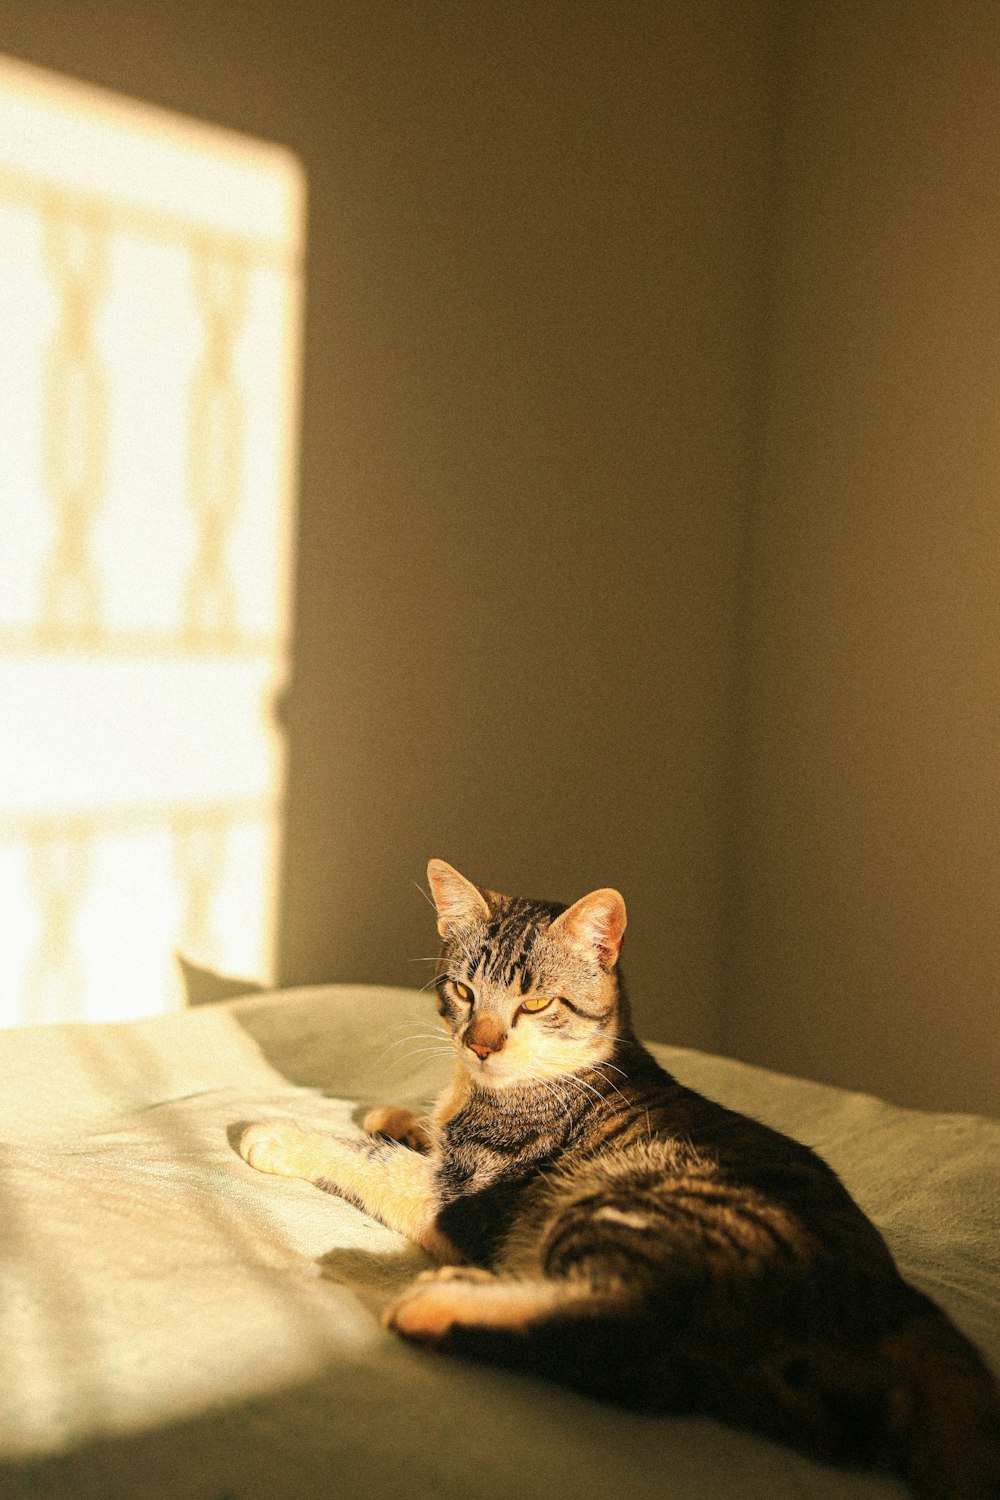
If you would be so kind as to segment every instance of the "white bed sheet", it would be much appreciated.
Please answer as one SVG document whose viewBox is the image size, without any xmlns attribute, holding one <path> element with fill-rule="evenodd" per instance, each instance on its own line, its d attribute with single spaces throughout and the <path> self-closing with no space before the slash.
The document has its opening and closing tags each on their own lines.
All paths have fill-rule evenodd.
<svg viewBox="0 0 1000 1500">
<path fill-rule="evenodd" d="M 431 1001 L 409 990 L 336 986 L 271 993 L 132 1024 L 25 1028 L 0 1034 L 0 1495 L 108 1500 L 298 1500 L 315 1495 L 380 1500 L 617 1498 L 625 1487 L 632 1500 L 885 1499 L 905 1493 L 893 1480 L 833 1471 L 776 1446 L 703 1420 L 655 1418 L 615 1411 L 553 1387 L 407 1347 L 379 1328 L 377 1311 L 426 1263 L 419 1251 L 348 1205 L 303 1183 L 261 1176 L 242 1163 L 233 1146 L 243 1122 L 279 1113 L 330 1130 L 353 1129 L 371 1103 L 422 1104 L 444 1081 L 448 1060 L 424 1035 L 433 1030 Z M 1000 1369 L 1000 1120 L 907 1112 L 876 1100 L 681 1049 L 657 1047 L 658 1056 L 680 1079 L 805 1140 L 824 1154 L 886 1234 L 906 1275 L 935 1296 Z"/>
</svg>

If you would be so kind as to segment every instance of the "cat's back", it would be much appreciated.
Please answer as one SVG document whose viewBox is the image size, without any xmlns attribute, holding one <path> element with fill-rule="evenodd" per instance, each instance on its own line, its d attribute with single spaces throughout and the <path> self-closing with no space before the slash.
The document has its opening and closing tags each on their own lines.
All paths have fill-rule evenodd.
<svg viewBox="0 0 1000 1500">
<path fill-rule="evenodd" d="M 845 1280 L 843 1268 L 855 1269 L 869 1282 L 897 1283 L 899 1277 L 882 1237 L 853 1201 L 832 1169 L 809 1147 L 680 1084 L 637 1042 L 621 1055 L 614 1075 L 606 1071 L 574 1139 L 526 1197 L 522 1221 L 513 1227 L 509 1247 L 513 1259 L 522 1260 L 527 1252 L 547 1276 L 620 1266 L 621 1273 L 655 1282 L 716 1281 L 736 1287 L 815 1277 L 836 1267 L 835 1280 Z"/>
</svg>

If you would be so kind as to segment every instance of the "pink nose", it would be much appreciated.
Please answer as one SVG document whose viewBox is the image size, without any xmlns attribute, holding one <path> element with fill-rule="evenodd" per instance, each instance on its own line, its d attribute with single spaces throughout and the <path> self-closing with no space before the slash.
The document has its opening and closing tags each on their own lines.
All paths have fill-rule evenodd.
<svg viewBox="0 0 1000 1500">
<path fill-rule="evenodd" d="M 466 1045 L 481 1059 L 484 1059 L 492 1053 L 495 1049 L 487 1045 L 480 1043 L 471 1042 Z"/>
</svg>

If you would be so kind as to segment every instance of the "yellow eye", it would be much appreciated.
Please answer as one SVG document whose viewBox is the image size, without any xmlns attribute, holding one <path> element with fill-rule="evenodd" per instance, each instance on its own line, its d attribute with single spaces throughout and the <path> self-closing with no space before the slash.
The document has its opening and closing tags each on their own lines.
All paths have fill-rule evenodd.
<svg viewBox="0 0 1000 1500">
<path fill-rule="evenodd" d="M 450 984 L 457 998 L 466 1003 L 472 1003 L 474 998 L 473 993 L 469 987 L 460 982 L 453 980 L 449 980 Z"/>
<path fill-rule="evenodd" d="M 537 1013 L 545 1009 L 553 1003 L 553 997 L 539 996 L 532 996 L 522 1001 L 520 1008 L 529 1013 Z"/>
</svg>

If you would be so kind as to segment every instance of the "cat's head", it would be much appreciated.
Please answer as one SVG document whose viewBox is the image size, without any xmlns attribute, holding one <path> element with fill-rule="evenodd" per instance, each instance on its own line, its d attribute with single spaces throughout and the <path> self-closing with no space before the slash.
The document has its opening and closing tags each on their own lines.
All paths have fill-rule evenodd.
<svg viewBox="0 0 1000 1500">
<path fill-rule="evenodd" d="M 437 912 L 442 948 L 437 970 L 438 1007 L 460 1059 L 479 1085 L 494 1089 L 563 1075 L 607 1062 L 619 1038 L 631 1036 L 627 1000 L 616 968 L 626 924 L 625 901 L 615 889 L 598 889 L 570 906 L 506 896 L 478 887 L 444 861 L 433 859 L 428 866 L 428 877 Z"/>
</svg>

